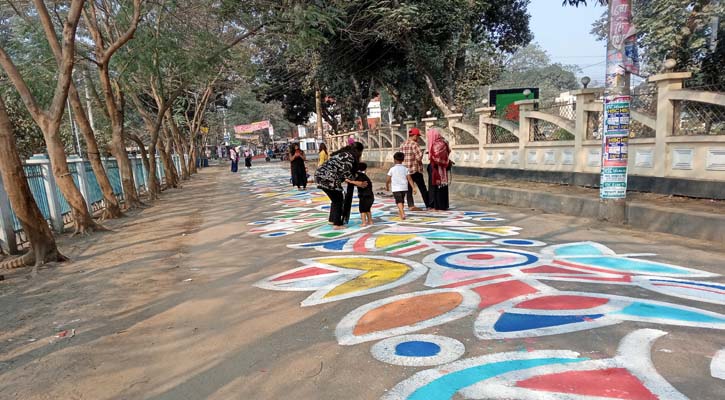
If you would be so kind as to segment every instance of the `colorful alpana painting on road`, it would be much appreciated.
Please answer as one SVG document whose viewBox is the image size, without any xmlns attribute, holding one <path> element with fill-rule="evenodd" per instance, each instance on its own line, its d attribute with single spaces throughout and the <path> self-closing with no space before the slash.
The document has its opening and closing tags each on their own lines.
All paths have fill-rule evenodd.
<svg viewBox="0 0 725 400">
<path fill-rule="evenodd" d="M 435 368 L 419 372 L 396 386 L 381 398 L 385 400 L 418 400 L 451 399 L 458 395 L 466 399 L 520 399 L 524 400 L 559 399 L 618 399 L 647 400 L 651 399 L 682 400 L 687 398 L 670 384 L 658 373 L 651 360 L 652 346 L 655 340 L 668 333 L 652 329 L 640 329 L 629 334 L 621 340 L 615 358 L 593 360 L 569 350 L 537 350 L 529 352 L 513 352 L 492 354 L 458 361 Z"/>
<path fill-rule="evenodd" d="M 300 259 L 302 266 L 270 276 L 254 284 L 269 290 L 313 292 L 300 299 L 303 307 L 369 296 L 370 302 L 350 310 L 338 323 L 334 333 L 339 344 L 348 346 L 371 342 L 371 357 L 388 364 L 413 367 L 439 367 L 419 372 L 383 395 L 384 399 L 450 399 L 454 397 L 477 399 L 681 399 L 686 397 L 657 373 L 650 355 L 652 343 L 665 332 L 654 329 L 639 329 L 625 336 L 612 358 L 592 359 L 582 356 L 574 349 L 546 350 L 547 338 L 619 324 L 622 329 L 638 327 L 725 330 L 725 317 L 716 306 L 725 305 L 725 285 L 718 274 L 659 261 L 654 253 L 620 254 L 603 244 L 589 241 L 550 244 L 535 238 L 525 238 L 522 227 L 510 226 L 507 218 L 488 211 L 410 212 L 408 220 L 398 220 L 391 198 L 382 198 L 374 207 L 375 226 L 361 227 L 354 205 L 352 218 L 345 230 L 335 231 L 327 224 L 329 204 L 323 192 L 289 190 L 284 178 L 266 172 L 243 188 L 261 201 L 278 207 L 250 225 L 249 232 L 280 241 L 301 254 L 324 252 L 333 256 Z M 537 340 L 537 348 L 465 358 L 468 345 L 478 346 L 509 340 Z M 705 375 L 715 380 L 725 379 L 722 350 L 713 356 Z M 455 338 L 430 333 L 454 323 L 471 329 Z M 302 231 L 314 239 L 305 242 L 286 237 Z M 585 283 L 581 290 L 560 290 L 550 285 L 562 283 L 569 288 Z M 615 287 L 635 296 L 608 294 Z M 664 299 L 651 300 L 641 289 Z M 395 288 L 393 296 L 383 294 Z M 687 305 L 677 304 L 683 298 Z"/>
<path fill-rule="evenodd" d="M 487 340 L 536 337 L 561 334 L 598 328 L 628 321 L 644 322 L 659 325 L 670 325 L 725 330 L 725 315 L 717 313 L 670 303 L 597 293 L 561 291 L 529 278 L 517 280 L 504 276 L 490 281 L 470 286 L 419 291 L 378 300 L 355 309 L 342 319 L 336 330 L 338 342 L 344 346 L 411 333 L 466 317 L 480 310 L 474 324 L 474 333 L 477 338 Z"/>
<path fill-rule="evenodd" d="M 426 273 L 426 268 L 416 262 L 386 257 L 360 256 L 341 256 L 300 260 L 304 266 L 272 276 L 256 283 L 255 286 L 266 289 L 288 291 L 314 291 L 314 293 L 301 302 L 302 307 L 332 302 L 384 291 L 406 284 L 415 280 Z"/>
</svg>

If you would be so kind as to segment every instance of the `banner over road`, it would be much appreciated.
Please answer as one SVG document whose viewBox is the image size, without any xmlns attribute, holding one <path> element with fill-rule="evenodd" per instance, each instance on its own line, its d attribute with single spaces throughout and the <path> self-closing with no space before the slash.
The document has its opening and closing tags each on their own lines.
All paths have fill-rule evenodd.
<svg viewBox="0 0 725 400">
<path fill-rule="evenodd" d="M 270 120 L 265 120 L 243 125 L 238 125 L 234 126 L 234 130 L 236 134 L 246 133 L 250 133 L 258 130 L 267 129 L 270 127 Z"/>
</svg>

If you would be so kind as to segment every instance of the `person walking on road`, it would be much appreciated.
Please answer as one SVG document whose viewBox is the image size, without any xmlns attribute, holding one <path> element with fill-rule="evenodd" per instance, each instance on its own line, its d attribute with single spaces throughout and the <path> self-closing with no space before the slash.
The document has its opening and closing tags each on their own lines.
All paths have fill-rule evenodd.
<svg viewBox="0 0 725 400">
<path fill-rule="evenodd" d="M 364 147 L 361 142 L 356 142 L 352 145 L 349 145 L 331 154 L 329 159 L 326 163 L 319 167 L 315 173 L 315 180 L 317 187 L 324 191 L 331 201 L 329 218 L 328 221 L 334 226 L 333 229 L 337 230 L 344 229 L 343 218 L 344 197 L 342 183 L 352 184 L 363 188 L 367 187 L 367 182 L 359 182 L 354 180 L 357 169 Z"/>
<path fill-rule="evenodd" d="M 327 147 L 325 143 L 320 143 L 319 147 L 318 160 L 318 167 L 324 164 L 329 158 Z"/>
<path fill-rule="evenodd" d="M 238 166 L 239 156 L 237 152 L 234 148 L 230 148 L 229 152 L 229 156 L 231 161 L 231 172 L 236 173 L 238 170 Z"/>
<path fill-rule="evenodd" d="M 409 138 L 401 146 L 400 150 L 404 155 L 404 160 L 403 164 L 408 170 L 412 180 L 417 186 L 425 204 L 426 208 L 429 208 L 429 195 L 424 181 L 422 161 L 423 154 L 418 143 L 421 134 L 419 128 L 411 128 L 409 132 Z M 409 210 L 414 211 L 421 211 L 421 209 L 415 206 L 413 187 L 409 185 L 406 197 Z"/>
<path fill-rule="evenodd" d="M 443 211 L 449 209 L 449 193 L 448 186 L 449 182 L 448 173 L 451 165 L 449 157 L 451 150 L 447 142 L 436 128 L 432 128 L 427 131 L 427 149 L 429 157 L 429 164 L 427 168 L 429 188 L 429 207 L 435 211 Z"/>
<path fill-rule="evenodd" d="M 403 164 L 405 157 L 404 153 L 400 152 L 396 152 L 393 157 L 395 165 L 391 167 L 387 175 L 386 190 L 388 191 L 392 191 L 399 214 L 399 217 L 402 221 L 406 219 L 404 208 L 404 197 L 406 196 L 408 188 L 412 188 L 414 192 L 416 190 L 412 186 L 413 182 L 408 170 Z"/>
<path fill-rule="evenodd" d="M 298 145 L 293 144 L 291 149 L 290 162 L 291 169 L 292 185 L 297 187 L 299 191 L 300 190 L 306 190 L 307 180 L 307 173 L 305 164 L 306 158 L 305 153 L 300 149 Z"/>
<path fill-rule="evenodd" d="M 247 169 L 250 169 L 252 165 L 252 154 L 251 150 L 247 149 L 244 153 L 245 165 Z"/>
</svg>

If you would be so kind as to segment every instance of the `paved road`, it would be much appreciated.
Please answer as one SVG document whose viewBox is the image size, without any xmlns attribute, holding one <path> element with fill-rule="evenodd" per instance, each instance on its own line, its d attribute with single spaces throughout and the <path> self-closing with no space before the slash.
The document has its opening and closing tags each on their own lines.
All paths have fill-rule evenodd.
<svg viewBox="0 0 725 400">
<path fill-rule="evenodd" d="M 395 219 L 390 198 L 378 197 L 375 226 L 362 229 L 354 218 L 349 229 L 335 233 L 326 223 L 324 193 L 289 190 L 287 172 L 273 162 L 233 175 L 219 169 L 207 169 L 181 192 L 169 194 L 155 207 L 123 223 L 97 243 L 81 246 L 74 263 L 60 271 L 42 272 L 54 283 L 49 292 L 17 281 L 2 291 L 0 307 L 19 300 L 43 302 L 52 299 L 54 287 L 77 294 L 65 307 L 47 307 L 34 317 L 14 309 L 9 317 L 12 332 L 3 332 L 0 340 L 25 338 L 47 318 L 71 322 L 73 317 L 91 311 L 98 297 L 106 304 L 92 318 L 76 322 L 79 331 L 74 339 L 7 345 L 0 364 L 0 391 L 9 398 L 150 399 L 363 399 L 514 398 L 519 399 L 664 398 L 721 399 L 725 389 L 723 378 L 725 338 L 725 288 L 722 277 L 725 250 L 703 242 L 600 225 L 593 221 L 453 199 L 454 209 L 446 213 L 414 213 L 405 222 Z M 89 280 L 84 277 L 92 267 L 99 277 Z"/>
</svg>

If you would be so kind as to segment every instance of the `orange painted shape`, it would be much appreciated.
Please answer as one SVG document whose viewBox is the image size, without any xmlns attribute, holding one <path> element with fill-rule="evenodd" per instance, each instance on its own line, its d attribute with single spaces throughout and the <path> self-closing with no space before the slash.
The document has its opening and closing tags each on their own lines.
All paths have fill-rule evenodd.
<svg viewBox="0 0 725 400">
<path fill-rule="evenodd" d="M 359 336 L 375 332 L 383 331 L 428 320 L 446 313 L 458 307 L 463 301 L 462 295 L 457 292 L 443 292 L 402 299 L 382 306 L 369 311 L 360 318 L 353 331 L 354 335 Z"/>
<path fill-rule="evenodd" d="M 537 289 L 521 281 L 513 280 L 476 287 L 471 289 L 474 291 L 480 296 L 481 300 L 479 304 L 479 308 L 485 308 L 522 295 L 537 293 Z"/>
</svg>

